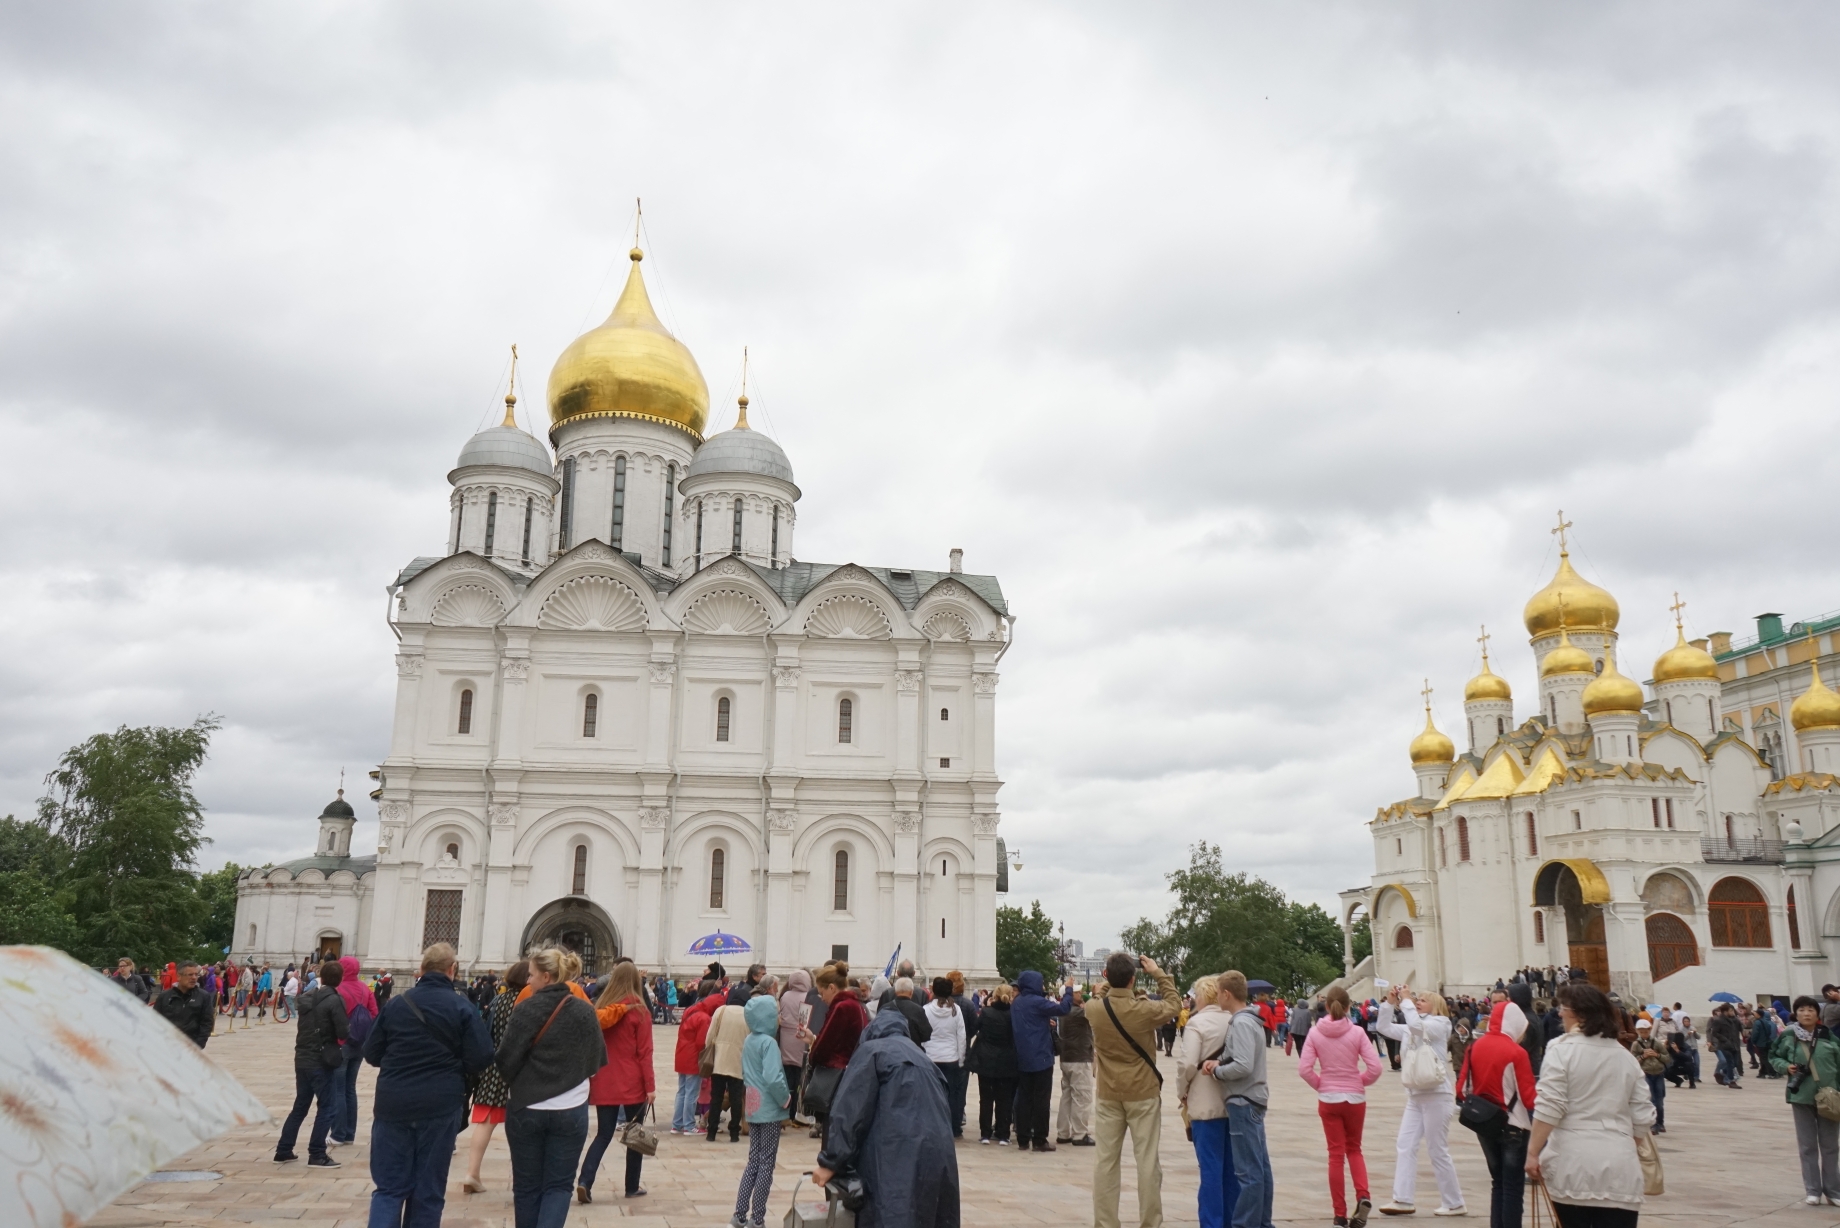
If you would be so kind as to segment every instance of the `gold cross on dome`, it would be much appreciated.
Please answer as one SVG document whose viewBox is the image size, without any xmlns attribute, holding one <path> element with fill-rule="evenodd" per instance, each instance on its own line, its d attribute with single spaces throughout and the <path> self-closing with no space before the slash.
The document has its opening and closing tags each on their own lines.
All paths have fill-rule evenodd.
<svg viewBox="0 0 1840 1228">
<path fill-rule="evenodd" d="M 1486 630 L 1486 625 L 1482 625 L 1476 642 L 1480 644 L 1483 659 L 1486 663 L 1488 657 L 1487 648 L 1487 644 L 1491 638 Z"/>
<path fill-rule="evenodd" d="M 1557 514 L 1558 522 L 1557 527 L 1550 531 L 1558 536 L 1562 553 L 1567 550 L 1567 544 L 1566 531 L 1573 527 L 1572 522 L 1565 520 L 1562 508 Z"/>
<path fill-rule="evenodd" d="M 1430 700 L 1433 690 L 1427 678 L 1424 682 L 1424 686 L 1421 692 L 1427 713 L 1429 714 L 1431 705 Z"/>
<path fill-rule="evenodd" d="M 1673 594 L 1675 599 L 1674 604 L 1669 607 L 1676 616 L 1677 628 L 1682 626 L 1682 618 L 1681 611 L 1685 608 L 1686 603 L 1680 599 L 1677 591 Z"/>
</svg>

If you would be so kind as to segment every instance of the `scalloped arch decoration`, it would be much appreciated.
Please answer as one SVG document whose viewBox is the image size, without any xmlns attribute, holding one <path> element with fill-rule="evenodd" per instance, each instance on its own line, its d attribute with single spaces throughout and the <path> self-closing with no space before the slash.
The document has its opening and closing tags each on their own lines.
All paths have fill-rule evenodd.
<svg viewBox="0 0 1840 1228">
<path fill-rule="evenodd" d="M 588 575 L 565 582 L 545 600 L 538 617 L 539 626 L 548 629 L 624 632 L 642 630 L 648 624 L 645 608 L 639 597 L 623 583 L 605 575 Z"/>
<path fill-rule="evenodd" d="M 823 637 L 876 639 L 892 637 L 892 627 L 887 617 L 877 605 L 862 597 L 852 594 L 841 594 L 821 600 L 806 619 L 804 627 L 806 633 Z"/>
<path fill-rule="evenodd" d="M 431 622 L 438 626 L 493 627 L 503 620 L 505 614 L 504 607 L 495 593 L 483 586 L 467 584 L 450 589 L 437 600 L 431 614 Z"/>
<path fill-rule="evenodd" d="M 972 638 L 973 632 L 967 620 L 957 613 L 949 610 L 940 610 L 931 615 L 922 626 L 921 630 L 927 638 L 938 641 L 967 641 Z"/>
<path fill-rule="evenodd" d="M 686 611 L 683 622 L 686 629 L 696 633 L 713 634 L 757 635 L 766 631 L 771 624 L 769 613 L 763 604 L 749 594 L 733 589 L 718 589 L 699 597 Z"/>
</svg>

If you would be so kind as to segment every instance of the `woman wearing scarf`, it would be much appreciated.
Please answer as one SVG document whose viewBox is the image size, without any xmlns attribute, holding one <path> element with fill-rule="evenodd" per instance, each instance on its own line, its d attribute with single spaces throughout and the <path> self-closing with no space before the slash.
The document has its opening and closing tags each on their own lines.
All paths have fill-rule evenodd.
<svg viewBox="0 0 1840 1228">
<path fill-rule="evenodd" d="M 1829 1205 L 1840 1206 L 1840 1124 L 1823 1118 L 1816 1112 L 1816 1096 L 1819 1089 L 1840 1086 L 1840 1042 L 1820 1021 L 1820 1006 L 1813 997 L 1803 996 L 1794 1000 L 1794 1020 L 1773 1043 L 1767 1059 L 1777 1074 L 1787 1076 L 1785 1098 L 1793 1113 L 1807 1205 L 1818 1206 L 1825 1199 Z"/>
<path fill-rule="evenodd" d="M 377 1016 L 377 1005 L 373 992 L 361 979 L 359 959 L 354 956 L 343 956 L 338 962 L 344 976 L 337 990 L 345 1006 L 351 1037 L 345 1048 L 345 1062 L 342 1070 L 334 1070 L 332 1077 L 330 1142 L 335 1145 L 349 1145 L 354 1142 L 358 1119 L 357 1080 L 363 1057 L 364 1043 Z"/>
<path fill-rule="evenodd" d="M 788 1128 L 804 1128 L 805 1124 L 798 1120 L 798 1091 L 808 1043 L 799 1035 L 811 1013 L 808 997 L 813 985 L 810 974 L 801 968 L 789 974 L 786 987 L 778 1001 L 778 1041 L 786 1082 L 792 1096 L 786 1105 Z"/>
</svg>

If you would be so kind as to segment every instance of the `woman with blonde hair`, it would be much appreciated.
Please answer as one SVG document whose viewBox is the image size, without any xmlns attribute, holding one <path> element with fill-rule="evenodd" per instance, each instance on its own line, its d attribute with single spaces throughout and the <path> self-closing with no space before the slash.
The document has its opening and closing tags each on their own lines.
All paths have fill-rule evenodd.
<svg viewBox="0 0 1840 1228">
<path fill-rule="evenodd" d="M 1188 1121 L 1199 1170 L 1198 1217 L 1201 1228 L 1227 1228 L 1240 1192 L 1232 1160 L 1231 1131 L 1223 1086 L 1213 1077 L 1196 1078 L 1204 1061 L 1220 1059 L 1224 1051 L 1232 1015 L 1219 1005 L 1219 976 L 1203 976 L 1190 988 L 1195 1007 L 1178 1039 L 1176 1093 Z"/>
<path fill-rule="evenodd" d="M 564 949 L 542 948 L 528 955 L 530 996 L 515 1009 L 495 1057 L 509 1090 L 505 1125 L 512 1163 L 515 1228 L 561 1228 L 565 1224 L 577 1165 L 588 1134 L 588 1103 L 591 1079 L 608 1061 L 599 1020 L 593 1007 L 570 993 L 569 985 L 581 969 L 580 957 Z"/>
<path fill-rule="evenodd" d="M 611 1024 L 601 1023 L 607 1063 L 591 1078 L 589 1103 L 595 1107 L 598 1129 L 583 1161 L 575 1192 L 579 1203 L 591 1203 L 593 1183 L 601 1161 L 621 1121 L 642 1121 L 649 1106 L 655 1105 L 656 1092 L 651 1014 L 642 1008 L 642 977 L 635 963 L 624 958 L 615 964 L 599 994 L 597 1006 L 625 1005 L 628 1009 Z M 624 1195 L 630 1199 L 647 1193 L 640 1184 L 644 1155 L 628 1147 L 625 1160 Z"/>
<path fill-rule="evenodd" d="M 1401 1071 L 1408 1100 L 1399 1126 L 1392 1201 L 1379 1209 L 1386 1215 L 1414 1214 L 1419 1142 L 1425 1142 L 1442 1201 L 1434 1216 L 1458 1216 L 1467 1214 L 1458 1176 L 1448 1148 L 1448 1129 L 1455 1110 L 1454 1085 L 1447 1057 L 1451 1026 L 1448 1007 L 1442 995 L 1428 991 L 1406 996 L 1395 985 L 1382 1005 L 1377 1031 L 1404 1046 Z"/>
</svg>

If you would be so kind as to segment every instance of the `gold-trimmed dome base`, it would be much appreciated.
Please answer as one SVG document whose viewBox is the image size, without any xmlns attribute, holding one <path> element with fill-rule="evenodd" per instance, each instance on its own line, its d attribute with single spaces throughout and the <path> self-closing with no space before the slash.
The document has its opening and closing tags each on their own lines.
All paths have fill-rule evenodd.
<svg viewBox="0 0 1840 1228">
<path fill-rule="evenodd" d="M 546 393 L 553 431 L 567 421 L 595 417 L 627 417 L 678 426 L 700 442 L 709 417 L 707 385 L 691 352 L 662 325 L 653 309 L 639 267 L 644 253 L 634 248 L 628 280 L 610 315 L 602 324 L 574 339 L 558 358 L 550 374 Z"/>
</svg>

